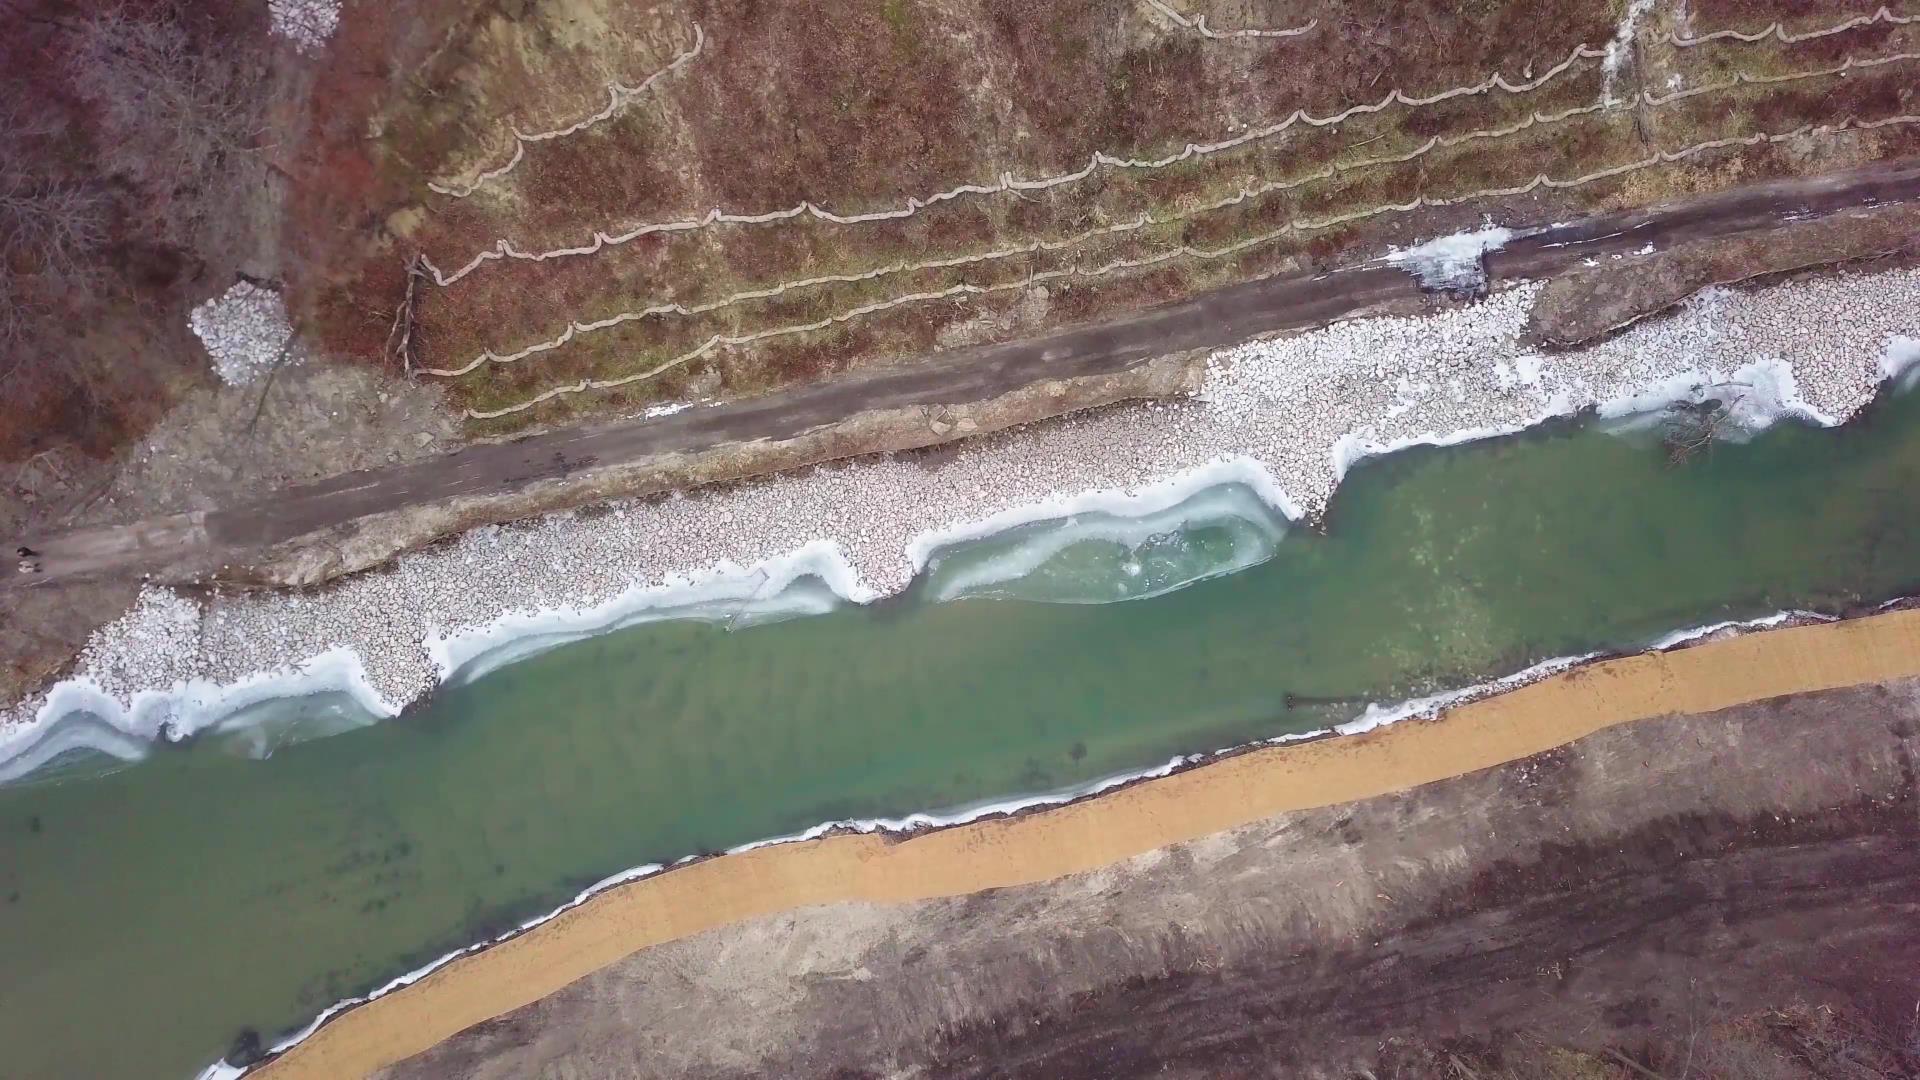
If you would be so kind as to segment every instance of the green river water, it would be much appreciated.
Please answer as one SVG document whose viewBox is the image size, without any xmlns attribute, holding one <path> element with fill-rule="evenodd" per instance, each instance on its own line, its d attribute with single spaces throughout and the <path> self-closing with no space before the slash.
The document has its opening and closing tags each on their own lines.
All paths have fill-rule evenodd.
<svg viewBox="0 0 1920 1080">
<path fill-rule="evenodd" d="M 1272 549 L 1266 562 L 1159 596 L 1109 605 L 979 596 L 934 603 L 925 598 L 1045 532 L 1036 529 L 952 552 L 916 592 L 887 603 L 746 629 L 694 622 L 654 623 L 565 646 L 445 692 L 420 713 L 247 759 L 219 738 L 168 748 L 120 770 L 76 770 L 0 789 L 0 1074 L 16 1078 L 190 1077 L 249 1027 L 271 1040 L 329 1004 L 549 908 L 619 869 L 797 831 L 827 819 L 882 817 L 1064 787 L 1191 753 L 1324 726 L 1380 702 L 1478 682 L 1556 656 L 1636 647 L 1673 628 L 1800 607 L 1837 611 L 1920 589 L 1920 394 L 1903 394 L 1838 432 L 1787 425 L 1672 469 L 1656 445 L 1577 424 L 1456 448 L 1404 452 L 1357 467 L 1340 492 L 1324 536 L 1297 529 L 1272 544 L 1272 522 L 1224 520 L 1135 545 L 1082 542 L 998 592 L 1057 601 L 1147 591 L 1209 559 L 1229 566 Z"/>
</svg>

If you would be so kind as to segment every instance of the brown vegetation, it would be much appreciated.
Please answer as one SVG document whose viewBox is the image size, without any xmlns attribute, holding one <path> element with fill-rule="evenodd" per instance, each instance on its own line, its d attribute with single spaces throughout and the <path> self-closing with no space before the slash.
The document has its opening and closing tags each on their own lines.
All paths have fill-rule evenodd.
<svg viewBox="0 0 1920 1080">
<path fill-rule="evenodd" d="M 1320 25 L 1311 37 L 1218 42 L 1178 28 L 1134 0 L 1076 0 L 1045 12 L 1002 0 L 837 0 L 824 6 L 700 1 L 644 14 L 616 0 L 442 0 L 403 20 L 370 11 L 360 35 L 360 82 L 326 98 L 333 150 L 316 158 L 295 198 L 329 210 L 296 231 L 320 236 L 319 218 L 357 223 L 321 242 L 295 291 L 306 324 L 339 352 L 379 356 L 415 252 L 450 271 L 504 237 L 524 251 L 576 245 L 640 222 L 694 218 L 713 207 L 754 214 L 810 201 L 841 213 L 883 208 L 962 183 L 1076 170 L 1096 149 L 1152 157 L 1284 118 L 1298 107 L 1322 116 L 1401 88 L 1417 94 L 1476 82 L 1495 71 L 1522 81 L 1613 35 L 1617 12 L 1597 0 L 1423 1 L 1382 8 L 1286 0 L 1227 9 L 1187 3 L 1220 25 Z M 1589 116 L 1436 150 L 1414 162 L 1362 168 L 1215 211 L 1194 211 L 1248 185 L 1413 150 L 1424 141 L 1591 103 L 1600 93 L 1599 63 L 1587 59 L 1547 86 L 1522 95 L 1497 92 L 1354 117 L 1337 129 L 1302 126 L 1244 149 L 1158 171 L 1104 170 L 1067 188 L 945 201 L 906 220 L 840 225 L 808 219 L 660 234 L 584 257 L 490 263 L 458 284 L 418 292 L 417 358 L 427 367 L 458 368 L 486 349 L 508 352 L 557 335 L 567 324 L 659 303 L 699 304 L 797 277 L 845 273 L 1067 237 L 1150 213 L 1168 223 L 1033 255 L 810 288 L 693 317 L 663 315 L 590 334 L 515 365 L 488 365 L 450 382 L 457 399 L 478 410 L 501 407 L 555 386 L 646 371 L 719 335 L 806 324 L 904 293 L 1019 283 L 1031 275 L 1151 256 L 1177 245 L 1224 247 L 1300 219 L 1526 181 L 1540 171 L 1562 178 L 1709 138 L 1898 113 L 1911 105 L 1911 72 L 1897 66 L 1837 79 L 1733 90 L 1634 114 Z M 914 303 L 811 332 L 725 349 L 617 391 L 575 395 L 475 428 L 484 435 L 687 396 L 743 396 L 939 348 L 1138 308 L 1198 290 L 1458 226 L 1492 210 L 1521 218 L 1645 200 L 1822 166 L 1822 155 L 1763 146 L 1570 191 L 1372 220 L 1276 240 L 1220 261 L 1182 259 L 1107 278 L 1048 282 L 1048 289 Z M 1897 51 L 1920 39 L 1910 28 L 1872 26 L 1806 43 L 1672 48 L 1628 68 L 1620 92 L 1751 72 L 1799 71 L 1842 56 Z M 695 23 L 706 33 L 700 56 L 607 122 L 570 137 L 528 145 L 518 169 L 460 200 L 425 190 L 507 160 L 510 123 L 530 132 L 568 123 L 604 105 L 607 80 L 635 84 L 689 45 Z M 1747 4 L 1697 11 L 1693 28 L 1828 25 L 1854 10 Z M 1894 129 L 1846 141 L 1854 158 L 1895 156 L 1920 141 Z"/>
<path fill-rule="evenodd" d="M 269 99 L 264 14 L 252 5 L 204 0 L 92 0 L 77 4 L 37 0 L 13 0 L 3 6 L 11 29 L 0 42 L 0 65 L 8 74 L 0 120 L 0 242 L 0 461 L 76 450 L 104 454 L 153 421 L 201 361 L 182 334 L 186 286 L 215 268 L 229 275 L 252 252 L 266 170 L 262 136 Z"/>
</svg>

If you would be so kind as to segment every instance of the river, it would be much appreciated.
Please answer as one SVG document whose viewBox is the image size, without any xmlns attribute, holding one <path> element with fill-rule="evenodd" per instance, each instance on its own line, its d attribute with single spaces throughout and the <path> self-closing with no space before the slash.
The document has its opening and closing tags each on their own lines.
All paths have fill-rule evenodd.
<svg viewBox="0 0 1920 1080">
<path fill-rule="evenodd" d="M 338 700 L 276 702 L 264 728 L 167 747 L 132 766 L 74 758 L 0 792 L 0 1036 L 9 1077 L 188 1077 L 253 1029 L 269 1042 L 332 1003 L 564 902 L 582 888 L 622 869 L 794 833 L 826 820 L 885 818 L 1071 787 L 1194 753 L 1330 726 L 1366 707 L 1483 681 L 1554 657 L 1639 648 L 1674 628 L 1801 608 L 1840 613 L 1920 588 L 1920 394 L 1905 393 L 1836 431 L 1784 423 L 1671 468 L 1657 440 L 1578 421 L 1460 447 L 1410 450 L 1364 463 L 1346 478 L 1321 533 L 1289 525 L 1244 488 L 1216 488 L 1146 524 L 1097 519 L 1023 529 L 941 553 L 912 591 L 893 600 L 770 623 L 659 621 L 564 645 L 451 687 L 407 717 L 298 742 L 300 725 L 337 728 Z M 260 759 L 262 731 L 285 743 Z"/>
</svg>

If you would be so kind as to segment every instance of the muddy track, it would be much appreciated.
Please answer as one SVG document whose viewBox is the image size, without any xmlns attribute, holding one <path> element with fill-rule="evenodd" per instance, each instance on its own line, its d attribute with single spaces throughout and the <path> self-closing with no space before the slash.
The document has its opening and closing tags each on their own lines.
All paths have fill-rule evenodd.
<svg viewBox="0 0 1920 1080">
<path fill-rule="evenodd" d="M 867 411 L 975 403 L 1044 381 L 1108 375 L 1169 354 L 1233 344 L 1266 333 L 1310 328 L 1421 294 L 1413 278 L 1392 266 L 1369 263 L 1333 272 L 1284 274 L 1201 294 L 1185 301 L 1095 324 L 1066 328 L 1045 337 L 953 351 L 897 368 L 736 403 L 660 417 L 556 430 L 508 442 L 477 445 L 432 461 L 337 476 L 240 505 L 41 537 L 13 538 L 41 552 L 41 572 L 0 574 L 0 589 L 76 576 L 172 570 L 175 576 L 244 565 L 270 547 L 384 514 L 455 499 L 507 498 L 542 483 L 664 456 L 693 454 L 732 444 L 789 441 Z M 1920 197 L 1920 162 L 1902 162 L 1815 178 L 1767 183 L 1646 210 L 1608 214 L 1544 228 L 1487 257 L 1487 272 L 1493 280 L 1550 278 L 1596 256 L 1670 247 L 1688 241 L 1763 233 L 1785 221 Z"/>
</svg>

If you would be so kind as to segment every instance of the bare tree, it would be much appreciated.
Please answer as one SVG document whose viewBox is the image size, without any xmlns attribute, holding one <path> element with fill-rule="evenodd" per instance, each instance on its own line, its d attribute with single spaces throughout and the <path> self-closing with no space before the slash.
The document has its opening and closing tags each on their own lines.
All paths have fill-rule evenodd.
<svg viewBox="0 0 1920 1080">
<path fill-rule="evenodd" d="M 50 157 L 43 151 L 48 142 L 67 135 L 58 119 L 49 113 L 34 111 L 21 96 L 0 103 L 0 386 L 11 382 L 30 368 L 30 362 L 44 346 L 67 293 L 96 288 L 101 280 L 99 251 L 109 239 L 111 203 L 94 181 L 63 176 L 42 166 Z"/>
<path fill-rule="evenodd" d="M 201 254 L 211 241 L 230 240 L 248 226 L 232 194 L 261 175 L 256 145 L 264 112 L 258 68 L 207 41 L 197 41 L 179 0 L 140 9 L 140 13 L 114 2 L 43 21 L 62 55 L 65 86 L 50 92 L 26 81 L 0 99 L 0 350 L 0 379 L 11 379 L 53 362 L 62 319 L 69 322 L 117 278 L 103 255 L 121 221 L 136 240 Z M 94 128 L 89 139 L 72 129 L 75 114 L 63 102 L 82 101 Z M 85 139 L 93 160 L 78 159 L 74 151 Z"/>
<path fill-rule="evenodd" d="M 67 282 L 86 276 L 99 249 L 107 242 L 109 219 L 108 201 L 95 186 L 83 182 L 34 176 L 0 166 L 0 247 L 25 257 L 30 264 L 27 272 Z"/>
<path fill-rule="evenodd" d="M 153 234 L 165 242 L 190 251 L 218 247 L 240 204 L 227 196 L 249 183 L 259 183 L 264 169 L 257 143 L 264 127 L 264 72 L 253 62 L 194 37 L 185 6 L 174 0 L 136 12 L 123 5 L 106 5 L 75 22 L 68 64 L 73 91 L 91 107 L 103 135 L 100 164 L 146 195 Z"/>
<path fill-rule="evenodd" d="M 153 311 L 171 309 L 184 297 L 176 287 L 210 264 L 220 276 L 255 259 L 275 222 L 275 190 L 263 145 L 271 94 L 288 92 L 288 81 L 274 77 L 262 14 L 193 0 L 0 0 L 0 65 L 14 76 L 0 95 L 0 455 L 65 444 L 97 450 L 114 444 L 153 414 L 156 366 L 191 358 L 155 348 Z"/>
<path fill-rule="evenodd" d="M 0 388 L 12 382 L 26 366 L 31 352 L 31 339 L 37 326 L 48 314 L 47 305 L 12 273 L 0 273 Z"/>
</svg>

